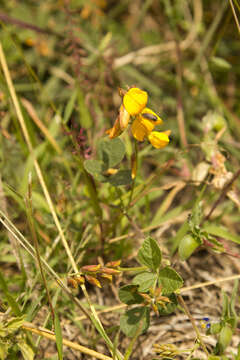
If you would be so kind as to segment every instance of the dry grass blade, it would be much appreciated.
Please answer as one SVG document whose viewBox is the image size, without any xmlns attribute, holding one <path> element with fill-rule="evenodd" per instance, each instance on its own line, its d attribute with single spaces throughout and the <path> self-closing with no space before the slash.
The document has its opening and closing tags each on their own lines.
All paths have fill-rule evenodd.
<svg viewBox="0 0 240 360">
<path fill-rule="evenodd" d="M 102 354 L 90 349 L 71 341 L 67 340 L 63 338 L 63 345 L 67 346 L 82 353 L 100 360 L 114 360 L 110 357 Z M 23 329 L 35 334 L 42 336 L 49 339 L 54 342 L 56 341 L 54 332 L 50 331 L 47 329 L 34 327 L 31 323 L 24 323 L 22 327 Z"/>
<path fill-rule="evenodd" d="M 232 0 L 229 0 L 232 11 L 236 24 L 236 25 L 238 29 L 240 35 L 240 26 L 236 13 Z"/>
<path fill-rule="evenodd" d="M 52 136 L 46 127 L 43 123 L 39 118 L 34 108 L 31 103 L 27 100 L 23 98 L 22 97 L 21 101 L 23 105 L 34 122 L 42 132 L 51 144 L 58 154 L 61 154 L 62 152 L 61 148 L 59 146 L 56 141 Z"/>
</svg>

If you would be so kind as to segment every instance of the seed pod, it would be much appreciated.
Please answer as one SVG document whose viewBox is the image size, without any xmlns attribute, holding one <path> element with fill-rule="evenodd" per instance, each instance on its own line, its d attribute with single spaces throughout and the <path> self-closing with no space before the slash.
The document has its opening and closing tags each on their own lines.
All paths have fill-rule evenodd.
<svg viewBox="0 0 240 360">
<path fill-rule="evenodd" d="M 120 266 L 121 262 L 121 260 L 115 260 L 117 261 L 112 261 L 107 263 L 106 266 L 107 267 L 114 267 L 112 268 Z"/>
<path fill-rule="evenodd" d="M 218 344 L 220 352 L 221 353 L 225 352 L 224 351 L 230 343 L 232 338 L 232 330 L 229 325 L 225 325 L 221 330 L 221 331 L 219 335 Z"/>
<path fill-rule="evenodd" d="M 179 255 L 181 260 L 183 261 L 189 258 L 196 248 L 200 245 L 198 241 L 192 236 L 189 234 L 190 235 L 185 235 L 180 242 L 178 250 Z"/>
<path fill-rule="evenodd" d="M 101 284 L 98 279 L 97 279 L 93 276 L 87 275 L 85 276 L 87 281 L 91 284 L 100 288 L 102 287 Z"/>
<path fill-rule="evenodd" d="M 102 267 L 101 272 L 106 274 L 115 275 L 119 275 L 120 273 L 120 271 L 115 269 L 104 267 Z"/>
<path fill-rule="evenodd" d="M 101 274 L 100 273 L 101 278 L 108 280 L 108 282 L 112 282 L 112 275 L 108 274 L 103 274 L 105 273 Z"/>
<path fill-rule="evenodd" d="M 81 267 L 81 271 L 84 272 L 89 272 L 93 273 L 98 271 L 101 267 L 101 265 L 99 264 L 97 265 L 88 265 Z"/>
</svg>

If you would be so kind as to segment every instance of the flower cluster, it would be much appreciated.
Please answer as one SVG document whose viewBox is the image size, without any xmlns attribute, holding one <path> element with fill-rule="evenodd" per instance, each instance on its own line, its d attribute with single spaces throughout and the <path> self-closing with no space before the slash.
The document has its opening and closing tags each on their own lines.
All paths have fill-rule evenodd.
<svg viewBox="0 0 240 360">
<path fill-rule="evenodd" d="M 157 315 L 158 313 L 158 306 L 156 305 L 160 305 L 162 307 L 166 308 L 166 304 L 171 302 L 169 298 L 165 296 L 162 296 L 162 288 L 160 287 L 158 288 L 156 288 L 153 292 L 153 289 L 150 289 L 149 294 L 143 293 L 139 293 L 144 299 L 145 305 L 150 305 L 150 306 Z"/>
<path fill-rule="evenodd" d="M 135 139 L 139 141 L 143 141 L 147 138 L 154 147 L 159 149 L 164 147 L 169 144 L 169 140 L 170 130 L 162 132 L 154 131 L 156 125 L 162 124 L 162 119 L 154 112 L 150 109 L 146 107 L 148 98 L 148 93 L 136 87 L 132 87 L 126 93 L 120 88 L 120 94 L 123 98 L 123 101 L 119 111 L 119 114 L 115 122 L 113 127 L 106 132 L 109 136 L 112 139 L 120 135 L 127 127 L 132 116 L 133 120 L 131 126 L 131 130 L 133 135 Z"/>
<path fill-rule="evenodd" d="M 119 261 L 114 261 L 108 262 L 104 267 L 100 264 L 94 265 L 88 265 L 81 267 L 81 272 L 75 276 L 68 278 L 68 285 L 73 288 L 77 289 L 79 284 L 84 284 L 86 280 L 88 282 L 91 284 L 100 288 L 102 287 L 100 280 L 103 282 L 112 282 L 113 276 L 117 276 L 121 273 L 118 269 L 119 266 L 121 262 L 121 260 L 117 260 Z"/>
<path fill-rule="evenodd" d="M 203 329 L 209 329 L 211 326 L 210 319 L 208 317 L 204 317 L 204 319 L 203 317 L 200 323 L 201 325 L 202 330 Z"/>
</svg>

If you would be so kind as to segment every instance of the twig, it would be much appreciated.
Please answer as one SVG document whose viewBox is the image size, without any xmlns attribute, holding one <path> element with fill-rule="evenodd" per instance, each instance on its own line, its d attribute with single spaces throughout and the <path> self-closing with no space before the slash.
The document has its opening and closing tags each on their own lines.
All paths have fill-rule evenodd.
<svg viewBox="0 0 240 360">
<path fill-rule="evenodd" d="M 181 50 L 177 39 L 176 41 L 176 55 L 177 59 L 176 63 L 177 77 L 177 106 L 177 118 L 180 135 L 182 146 L 186 148 L 188 145 L 185 128 L 184 114 L 183 107 L 183 101 L 182 97 L 183 87 L 183 73 L 181 59 Z"/>
<path fill-rule="evenodd" d="M 237 27 L 240 34 L 240 25 L 236 14 L 234 6 L 232 2 L 232 0 L 229 0 L 232 11 L 236 24 Z"/>
<path fill-rule="evenodd" d="M 39 118 L 35 110 L 32 105 L 27 99 L 21 98 L 21 101 L 24 107 L 28 113 L 29 115 L 37 126 L 40 129 L 47 139 L 51 144 L 58 154 L 62 154 L 62 150 L 59 146 L 56 141 L 47 128 Z"/>
<path fill-rule="evenodd" d="M 51 30 L 47 29 L 40 28 L 40 27 L 26 22 L 18 19 L 13 18 L 6 14 L 1 12 L 0 15 L 0 20 L 8 24 L 12 24 L 23 28 L 32 30 L 39 33 L 56 36 L 60 38 L 64 38 L 64 35 Z"/>
<path fill-rule="evenodd" d="M 214 211 L 221 202 L 225 196 L 226 194 L 240 174 L 240 168 L 234 175 L 230 181 L 226 184 L 222 190 L 221 194 L 220 195 L 213 205 L 208 214 L 205 216 L 200 224 L 200 226 L 202 226 L 204 222 L 208 220 Z"/>
<path fill-rule="evenodd" d="M 208 286 L 215 285 L 215 284 L 227 281 L 235 280 L 236 279 L 240 279 L 240 274 L 236 274 L 238 275 L 234 275 L 227 277 L 218 279 L 211 281 L 204 282 L 199 284 L 192 285 L 192 286 L 184 287 L 179 291 L 182 293 L 184 293 L 190 290 L 201 288 Z"/>
</svg>

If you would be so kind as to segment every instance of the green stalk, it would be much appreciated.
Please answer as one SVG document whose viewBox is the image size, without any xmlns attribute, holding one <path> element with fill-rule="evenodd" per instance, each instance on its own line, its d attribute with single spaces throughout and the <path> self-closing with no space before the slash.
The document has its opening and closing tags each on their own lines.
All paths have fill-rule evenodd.
<svg viewBox="0 0 240 360">
<path fill-rule="evenodd" d="M 127 208 L 128 209 L 130 208 L 133 195 L 136 182 L 136 179 L 138 167 L 138 145 L 137 140 L 134 139 L 134 149 L 136 165 L 136 174 L 133 180 L 131 191 L 129 198 L 129 200 Z"/>
<path fill-rule="evenodd" d="M 82 171 L 84 178 L 85 183 L 87 187 L 89 195 L 91 200 L 92 206 L 96 216 L 99 218 L 99 222 L 102 222 L 100 221 L 102 218 L 102 210 L 100 206 L 99 201 L 97 194 L 95 183 L 93 179 L 87 172 L 84 167 L 83 163 L 83 159 L 81 154 L 78 150 L 78 153 L 77 160 L 80 166 L 80 170 Z M 76 141 L 73 135 L 73 141 L 76 149 L 78 149 L 78 147 L 76 145 Z"/>
</svg>

